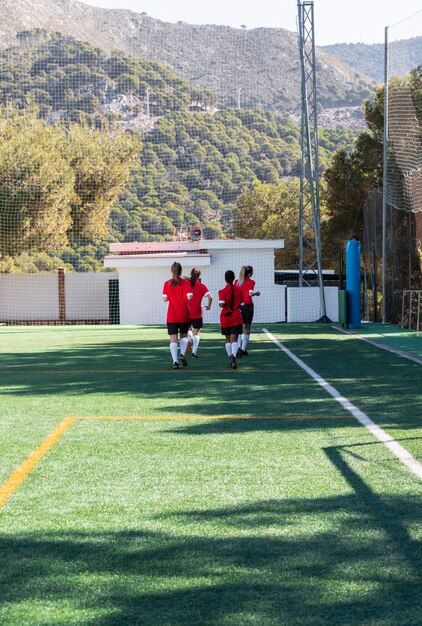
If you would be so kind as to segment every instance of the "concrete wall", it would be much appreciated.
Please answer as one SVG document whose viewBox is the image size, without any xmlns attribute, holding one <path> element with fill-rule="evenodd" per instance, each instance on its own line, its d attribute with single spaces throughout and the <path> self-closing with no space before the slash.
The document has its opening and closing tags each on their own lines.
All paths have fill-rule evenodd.
<svg viewBox="0 0 422 626">
<path fill-rule="evenodd" d="M 0 321 L 41 321 L 60 321 L 59 300 L 59 281 L 57 272 L 33 274 L 0 274 Z M 109 320 L 109 303 L 108 288 L 109 280 L 118 278 L 118 274 L 111 272 L 94 272 L 92 273 L 65 273 L 64 286 L 65 321 L 83 320 Z"/>
<path fill-rule="evenodd" d="M 65 276 L 65 289 L 66 317 L 69 321 L 72 320 L 109 319 L 109 281 L 113 278 L 118 278 L 117 274 L 107 272 L 89 273 L 67 273 Z"/>
<path fill-rule="evenodd" d="M 26 274 L 0 274 L 0 320 L 59 320 L 58 274 L 54 273 Z"/>
</svg>

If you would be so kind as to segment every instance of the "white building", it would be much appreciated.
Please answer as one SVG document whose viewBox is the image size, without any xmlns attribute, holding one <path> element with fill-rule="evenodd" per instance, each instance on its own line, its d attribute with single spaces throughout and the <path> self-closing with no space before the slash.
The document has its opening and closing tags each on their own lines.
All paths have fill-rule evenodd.
<svg viewBox="0 0 422 626">
<path fill-rule="evenodd" d="M 215 301 L 210 311 L 204 311 L 204 322 L 215 324 L 219 323 L 218 291 L 225 286 L 224 274 L 227 269 L 232 269 L 237 277 L 242 265 L 252 265 L 254 269 L 253 278 L 261 295 L 255 299 L 255 322 L 266 323 L 285 321 L 286 287 L 274 283 L 274 250 L 284 248 L 284 240 L 202 240 L 195 241 L 110 244 L 110 254 L 104 258 L 105 268 L 115 268 L 119 275 L 120 323 L 124 325 L 135 324 L 164 324 L 166 317 L 166 305 L 161 298 L 163 283 L 171 277 L 170 267 L 175 260 L 182 264 L 184 276 L 188 276 L 193 267 L 199 267 L 202 272 L 202 282 L 206 284 Z"/>
</svg>

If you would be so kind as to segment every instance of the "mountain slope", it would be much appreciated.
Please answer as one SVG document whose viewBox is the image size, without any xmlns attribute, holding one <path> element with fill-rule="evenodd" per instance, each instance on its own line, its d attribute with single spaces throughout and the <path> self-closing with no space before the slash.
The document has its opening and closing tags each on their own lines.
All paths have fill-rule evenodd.
<svg viewBox="0 0 422 626">
<path fill-rule="evenodd" d="M 297 112 L 300 107 L 300 66 L 296 34 L 282 29 L 261 28 L 249 30 L 213 25 L 197 26 L 184 23 L 171 24 L 126 10 L 107 10 L 89 6 L 75 0 L 2 0 L 0 7 L 0 46 L 5 47 L 25 44 L 24 38 L 17 40 L 16 33 L 37 28 L 66 33 L 107 51 L 118 49 L 135 56 L 165 64 L 197 86 L 213 90 L 219 98 L 219 107 L 235 106 L 240 102 L 241 108 L 258 106 L 287 113 Z M 372 87 L 371 80 L 346 66 L 323 50 L 317 49 L 317 58 L 319 101 L 323 107 L 359 106 L 363 98 L 370 94 Z"/>
<path fill-rule="evenodd" d="M 322 47 L 325 51 L 358 71 L 371 77 L 380 83 L 384 83 L 384 44 L 375 44 L 369 45 L 361 43 L 355 44 L 336 44 Z M 413 37 L 415 38 L 392 42 L 389 48 L 389 53 L 390 71 L 402 76 L 422 63 L 422 37 Z"/>
</svg>

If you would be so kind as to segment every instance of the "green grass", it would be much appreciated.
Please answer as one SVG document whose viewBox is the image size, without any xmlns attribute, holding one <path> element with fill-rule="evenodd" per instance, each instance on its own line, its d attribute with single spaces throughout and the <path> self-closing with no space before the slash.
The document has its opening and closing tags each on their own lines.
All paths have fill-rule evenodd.
<svg viewBox="0 0 422 626">
<path fill-rule="evenodd" d="M 421 332 L 417 332 L 406 328 L 402 328 L 395 325 L 376 323 L 365 323 L 360 328 L 353 331 L 363 336 L 368 339 L 388 348 L 392 348 L 420 358 L 422 358 L 422 336 Z"/>
<path fill-rule="evenodd" d="M 329 416 L 346 416 L 346 411 L 255 327 L 249 356 L 240 361 L 238 371 L 229 370 L 222 340 L 216 329 L 204 329 L 198 362 L 190 361 L 189 368 L 173 371 L 163 328 L 88 327 L 48 328 L 1 328 L 0 485 L 66 416 L 121 415 L 158 417 L 188 415 L 196 419 L 138 421 L 77 420 L 0 509 L 0 624 L 113 626 L 118 624 L 168 626 L 193 624 L 218 626 L 333 625 L 419 625 L 422 608 L 422 483 L 352 418 L 333 419 Z M 273 334 L 418 458 L 422 461 L 420 366 L 320 325 L 271 326 Z M 316 416 L 320 419 L 297 419 L 293 416 Z M 234 414 L 238 419 L 213 419 Z"/>
</svg>

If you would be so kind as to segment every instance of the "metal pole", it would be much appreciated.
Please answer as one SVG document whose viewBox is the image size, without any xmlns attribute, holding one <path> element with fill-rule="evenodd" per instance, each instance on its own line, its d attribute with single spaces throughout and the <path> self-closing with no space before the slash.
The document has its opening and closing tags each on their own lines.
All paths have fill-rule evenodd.
<svg viewBox="0 0 422 626">
<path fill-rule="evenodd" d="M 343 274 L 344 270 L 343 265 L 343 251 L 340 251 L 339 254 L 339 289 L 342 290 L 344 289 L 344 278 Z"/>
<path fill-rule="evenodd" d="M 304 226 L 303 222 L 304 204 L 304 195 L 305 165 L 305 142 L 304 133 L 301 131 L 300 146 L 300 156 L 301 160 L 300 173 L 300 185 L 299 230 L 299 287 L 303 287 L 303 273 L 304 255 L 303 244 Z M 299 46 L 302 72 L 301 73 L 301 129 L 303 129 L 305 125 L 304 116 L 304 105 L 305 81 L 303 69 L 303 46 L 302 23 L 303 18 L 302 13 L 302 7 L 299 1 L 298 3 L 298 20 Z"/>
<path fill-rule="evenodd" d="M 373 297 L 374 317 L 374 322 L 378 322 L 378 294 L 377 271 L 377 264 L 376 249 L 374 249 L 373 254 L 374 277 Z"/>
<path fill-rule="evenodd" d="M 388 27 L 385 28 L 384 73 L 384 126 L 383 149 L 383 192 L 382 215 L 382 323 L 386 324 L 386 284 L 387 240 L 387 230 L 386 226 L 387 212 L 387 173 L 388 145 Z"/>
</svg>

